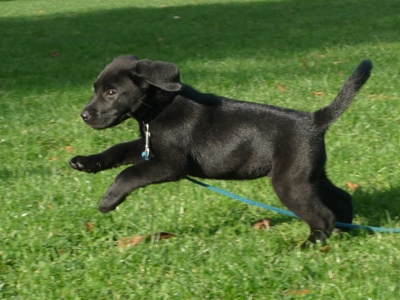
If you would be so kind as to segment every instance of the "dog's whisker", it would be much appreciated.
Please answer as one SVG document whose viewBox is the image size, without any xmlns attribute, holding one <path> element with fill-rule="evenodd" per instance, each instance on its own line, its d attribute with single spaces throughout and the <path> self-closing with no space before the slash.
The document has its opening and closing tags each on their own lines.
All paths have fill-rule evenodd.
<svg viewBox="0 0 400 300">
<path fill-rule="evenodd" d="M 152 109 L 153 109 L 153 107 L 142 101 L 140 101 L 140 103 Z"/>
</svg>

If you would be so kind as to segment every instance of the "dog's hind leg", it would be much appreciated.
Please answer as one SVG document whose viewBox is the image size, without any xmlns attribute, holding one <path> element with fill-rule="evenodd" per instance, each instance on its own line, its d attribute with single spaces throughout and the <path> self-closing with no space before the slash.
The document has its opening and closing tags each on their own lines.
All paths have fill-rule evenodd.
<svg viewBox="0 0 400 300">
<path fill-rule="evenodd" d="M 352 198 L 350 194 L 343 190 L 335 186 L 327 177 L 325 173 L 321 176 L 320 189 L 323 203 L 333 212 L 336 218 L 336 221 L 351 224 L 353 219 L 353 209 Z"/>
<path fill-rule="evenodd" d="M 327 238 L 329 238 L 334 228 L 335 218 L 334 214 L 323 202 L 318 187 L 318 182 L 311 183 L 307 178 L 294 178 L 287 174 L 277 176 L 272 176 L 272 183 L 276 192 L 283 204 L 289 208 L 294 213 L 308 224 L 310 228 L 310 234 L 308 241 L 315 243 L 318 241 L 324 243 Z"/>
</svg>

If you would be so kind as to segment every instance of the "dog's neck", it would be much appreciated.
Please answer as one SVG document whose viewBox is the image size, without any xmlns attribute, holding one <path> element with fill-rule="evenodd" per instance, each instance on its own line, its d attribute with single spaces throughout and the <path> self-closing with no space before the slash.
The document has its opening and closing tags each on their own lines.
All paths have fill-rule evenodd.
<svg viewBox="0 0 400 300">
<path fill-rule="evenodd" d="M 141 100 L 140 106 L 133 112 L 130 113 L 130 116 L 137 120 L 138 122 L 143 123 L 149 123 L 158 116 L 163 109 L 171 103 L 176 94 L 175 92 L 167 92 L 162 90 L 158 88 L 151 88 Z"/>
</svg>

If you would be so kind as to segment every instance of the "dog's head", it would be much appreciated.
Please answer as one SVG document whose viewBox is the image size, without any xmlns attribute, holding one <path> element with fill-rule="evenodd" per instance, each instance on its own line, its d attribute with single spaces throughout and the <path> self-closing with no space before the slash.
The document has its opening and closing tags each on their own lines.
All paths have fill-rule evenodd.
<svg viewBox="0 0 400 300">
<path fill-rule="evenodd" d="M 138 110 L 144 108 L 157 110 L 157 106 L 156 91 L 172 92 L 176 92 L 180 90 L 182 86 L 180 78 L 179 70 L 176 65 L 165 62 L 145 60 L 140 60 L 134 56 L 121 56 L 116 58 L 102 71 L 94 84 L 94 96 L 82 112 L 81 116 L 85 123 L 96 129 L 102 129 L 118 125 L 119 124 L 130 117 L 135 117 Z"/>
</svg>

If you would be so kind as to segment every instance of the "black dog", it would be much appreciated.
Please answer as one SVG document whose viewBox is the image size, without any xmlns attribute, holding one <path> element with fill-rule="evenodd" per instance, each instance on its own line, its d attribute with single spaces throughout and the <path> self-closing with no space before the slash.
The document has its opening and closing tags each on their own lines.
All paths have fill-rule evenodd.
<svg viewBox="0 0 400 300">
<path fill-rule="evenodd" d="M 349 106 L 357 93 L 369 77 L 372 66 L 371 61 L 363 61 L 345 83 L 337 96 L 331 104 L 312 113 L 271 106 L 228 99 L 210 94 L 203 94 L 180 82 L 180 74 L 176 65 L 161 61 L 139 60 L 134 56 L 123 56 L 117 58 L 105 68 L 94 84 L 94 96 L 80 115 L 86 123 L 97 130 L 114 126 L 129 118 L 135 118 L 139 123 L 141 138 L 130 142 L 118 144 L 101 153 L 88 156 L 76 156 L 69 163 L 76 170 L 94 173 L 123 165 L 134 164 L 120 173 L 108 189 L 99 206 L 102 212 L 111 212 L 135 189 L 152 184 L 179 180 L 189 175 L 203 178 L 226 179 L 253 179 L 265 176 L 271 176 L 273 186 L 282 203 L 309 225 L 311 230 L 308 241 L 325 240 L 333 231 L 335 221 L 351 223 L 353 216 L 352 198 L 348 193 L 334 185 L 328 178 L 325 171 L 326 155 L 324 137 L 326 131 Z"/>
</svg>

